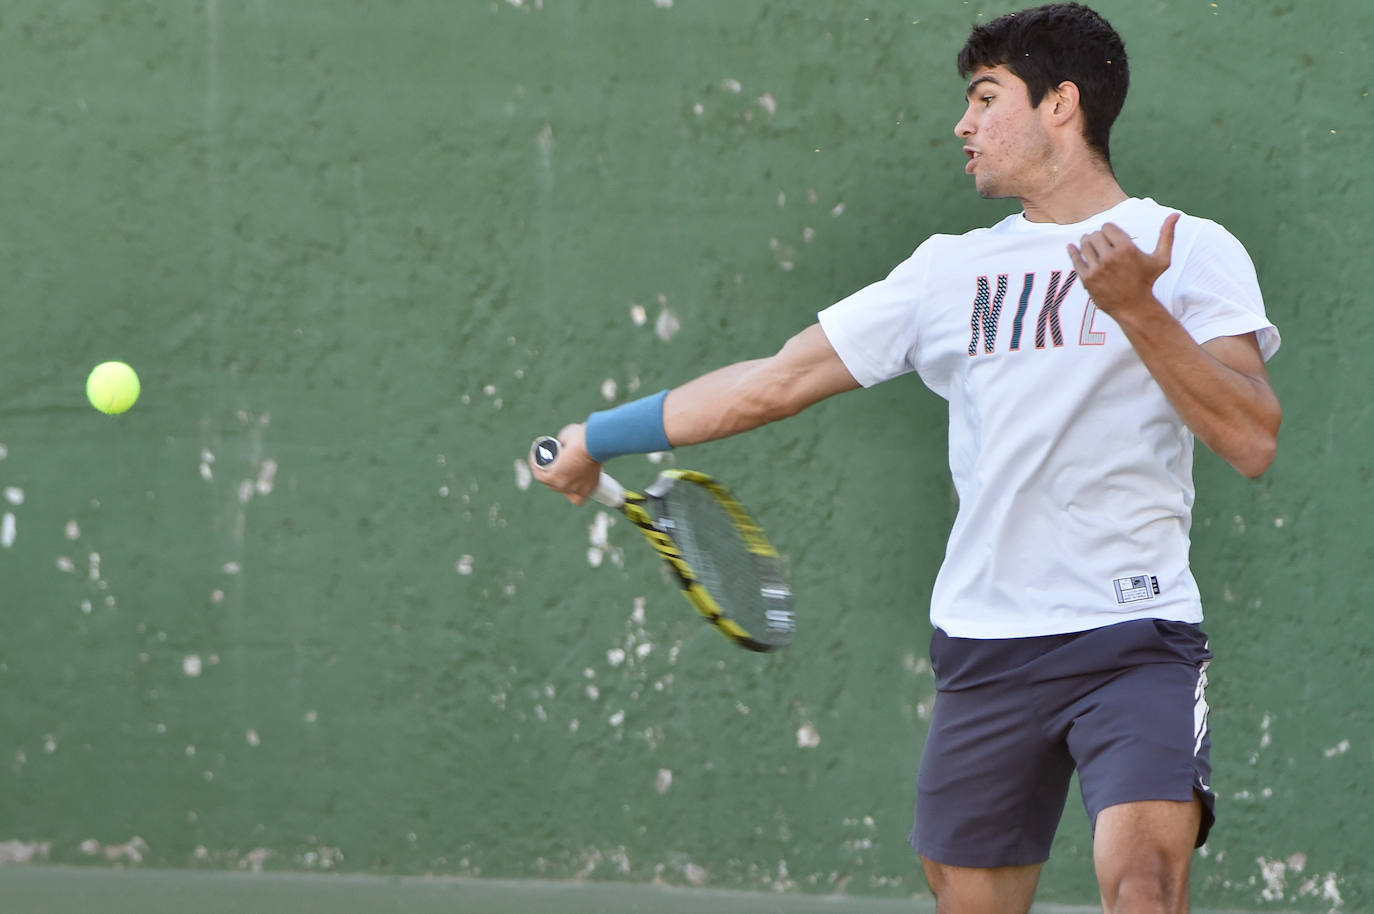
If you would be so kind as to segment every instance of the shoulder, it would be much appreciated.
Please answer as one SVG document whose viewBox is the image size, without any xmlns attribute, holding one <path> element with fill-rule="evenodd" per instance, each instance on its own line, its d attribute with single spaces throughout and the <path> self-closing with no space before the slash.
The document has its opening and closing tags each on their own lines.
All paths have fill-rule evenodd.
<svg viewBox="0 0 1374 914">
<path fill-rule="evenodd" d="M 1176 263 L 1180 254 L 1186 256 L 1195 251 L 1204 256 L 1211 254 L 1223 257 L 1248 257 L 1244 246 L 1240 240 L 1220 223 L 1208 218 L 1190 214 L 1178 208 L 1165 206 L 1149 198 L 1140 200 L 1136 212 L 1142 221 L 1155 226 L 1156 232 L 1170 214 L 1178 213 L 1180 217 L 1176 228 L 1174 250 Z"/>
<path fill-rule="evenodd" d="M 912 255 L 913 259 L 922 258 L 929 262 L 940 263 L 942 258 L 958 253 L 976 249 L 987 244 L 997 244 L 1009 236 L 1014 234 L 1019 215 L 1011 215 L 990 226 L 976 228 L 962 233 L 937 233 L 930 236 L 920 245 Z"/>
</svg>

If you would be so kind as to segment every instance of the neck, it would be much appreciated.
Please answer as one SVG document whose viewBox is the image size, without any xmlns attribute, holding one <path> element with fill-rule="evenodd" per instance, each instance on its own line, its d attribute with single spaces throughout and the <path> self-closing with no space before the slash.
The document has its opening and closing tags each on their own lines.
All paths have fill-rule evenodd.
<svg viewBox="0 0 1374 914">
<path fill-rule="evenodd" d="M 1044 185 L 1035 192 L 1019 196 L 1028 221 L 1067 224 L 1081 222 L 1126 200 L 1128 196 L 1119 185 L 1107 164 L 1096 158 L 1080 157 L 1075 161 L 1063 161 L 1051 165 Z"/>
</svg>

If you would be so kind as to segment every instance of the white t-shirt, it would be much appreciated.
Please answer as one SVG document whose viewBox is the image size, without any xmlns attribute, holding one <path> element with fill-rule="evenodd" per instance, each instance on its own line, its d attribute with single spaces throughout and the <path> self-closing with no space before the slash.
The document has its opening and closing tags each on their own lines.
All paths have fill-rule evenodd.
<svg viewBox="0 0 1374 914">
<path fill-rule="evenodd" d="M 1074 271 L 1065 247 L 1110 221 L 1124 229 L 1145 252 L 1154 250 L 1168 209 L 1148 199 L 1130 199 L 1084 222 L 1068 225 L 1030 222 L 1021 213 L 962 236 L 933 235 L 888 276 L 819 313 L 826 336 L 855 379 L 866 387 L 912 371 L 949 403 L 949 463 L 960 506 L 932 595 L 931 621 L 951 636 L 973 638 L 1024 637 L 1080 631 L 1138 618 L 1201 622 L 1201 601 L 1188 562 L 1191 517 L 1193 436 L 1112 318 L 1095 308 Z M 1255 331 L 1265 360 L 1279 348 L 1279 333 L 1267 319 L 1253 265 L 1241 244 L 1217 223 L 1184 215 L 1177 226 L 1171 266 L 1154 285 L 1154 293 L 1197 342 Z"/>
</svg>

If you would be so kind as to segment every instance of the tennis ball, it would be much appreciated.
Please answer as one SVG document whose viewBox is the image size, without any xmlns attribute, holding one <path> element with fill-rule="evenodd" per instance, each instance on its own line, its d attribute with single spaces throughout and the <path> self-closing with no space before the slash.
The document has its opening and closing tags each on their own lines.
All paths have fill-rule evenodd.
<svg viewBox="0 0 1374 914">
<path fill-rule="evenodd" d="M 123 362 L 109 361 L 97 365 L 89 375 L 86 386 L 88 399 L 97 410 L 107 414 L 117 414 L 125 412 L 134 404 L 140 394 L 140 383 L 137 375 L 131 367 Z"/>
</svg>

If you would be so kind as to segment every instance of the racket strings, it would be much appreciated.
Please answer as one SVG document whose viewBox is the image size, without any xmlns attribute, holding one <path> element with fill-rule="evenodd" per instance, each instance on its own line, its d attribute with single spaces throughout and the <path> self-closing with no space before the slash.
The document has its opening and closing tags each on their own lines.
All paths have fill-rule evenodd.
<svg viewBox="0 0 1374 914">
<path fill-rule="evenodd" d="M 789 613 L 790 597 L 780 563 L 776 557 L 757 554 L 739 529 L 738 522 L 709 490 L 699 484 L 678 480 L 658 503 L 659 522 L 673 539 L 702 586 L 710 593 L 724 614 L 739 623 L 754 637 L 766 641 L 785 641 L 790 635 L 790 615 L 786 616 L 787 624 L 781 626 L 777 613 Z"/>
</svg>

